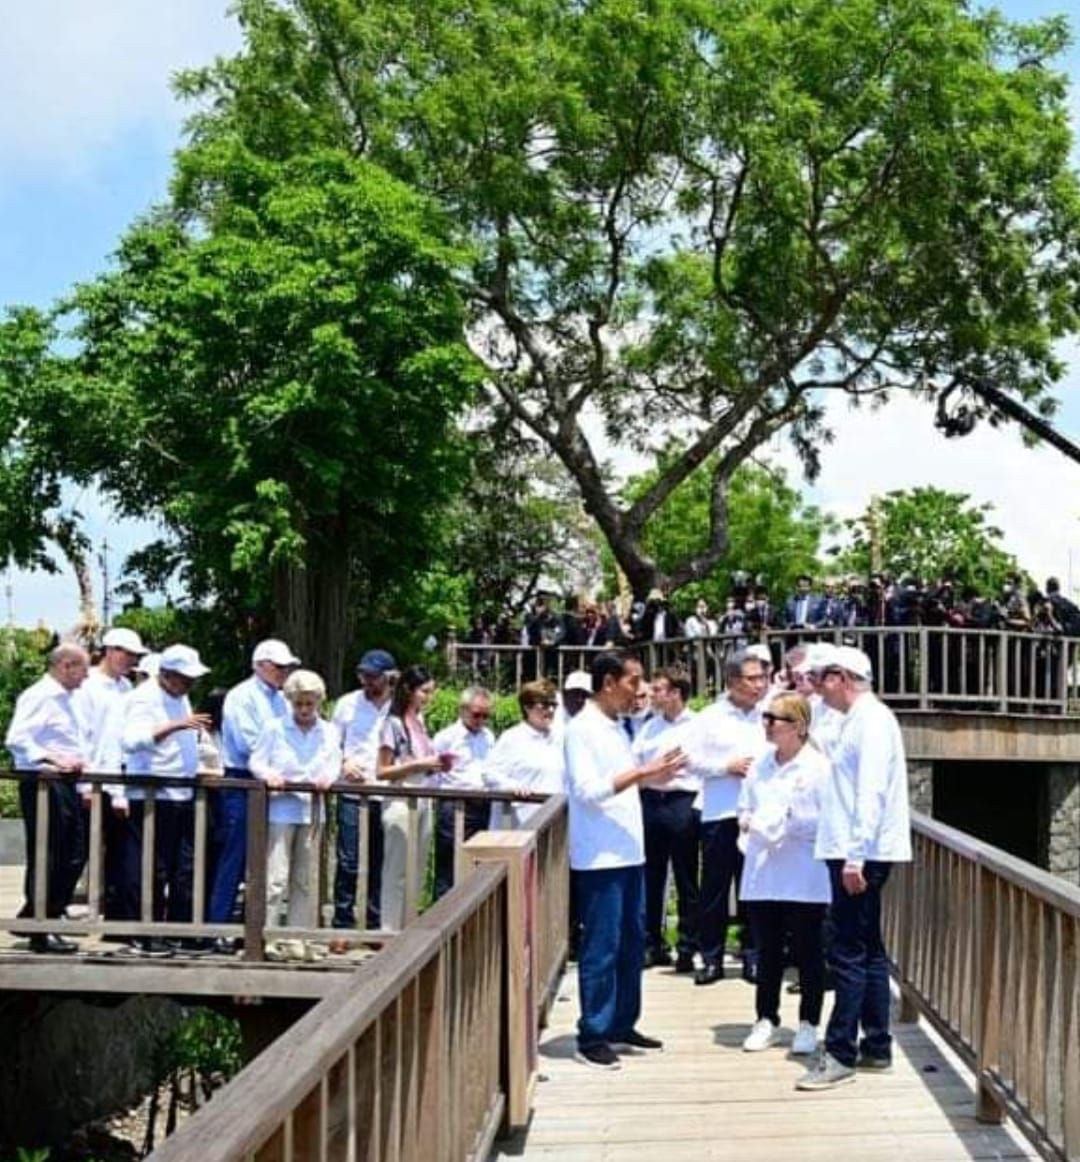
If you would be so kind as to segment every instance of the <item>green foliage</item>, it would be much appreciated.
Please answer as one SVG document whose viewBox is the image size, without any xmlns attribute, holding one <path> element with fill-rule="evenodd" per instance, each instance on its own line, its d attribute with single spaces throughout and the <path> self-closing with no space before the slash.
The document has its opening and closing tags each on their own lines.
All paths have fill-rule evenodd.
<svg viewBox="0 0 1080 1162">
<path fill-rule="evenodd" d="M 207 1008 L 195 1008 L 186 1014 L 170 1033 L 163 1048 L 161 1064 L 166 1073 L 182 1070 L 193 1070 L 201 1076 L 213 1079 L 217 1086 L 231 1079 L 242 1068 L 242 1038 L 238 1021 Z"/>
<path fill-rule="evenodd" d="M 762 578 L 774 596 L 779 597 L 794 589 L 795 578 L 801 573 L 820 574 L 819 554 L 823 536 L 836 530 L 834 520 L 814 506 L 805 505 L 799 493 L 789 485 L 783 472 L 745 464 L 733 474 L 726 496 L 727 549 L 705 577 L 678 589 L 677 604 L 689 611 L 697 599 L 704 597 L 714 611 L 722 609 L 723 599 L 729 591 L 731 574 L 737 569 Z M 648 522 L 641 541 L 664 575 L 672 573 L 678 561 L 704 551 L 708 542 L 710 495 L 713 485 L 712 465 L 706 462 L 675 490 Z M 662 457 L 658 467 L 629 481 L 626 492 L 631 501 L 646 492 L 666 468 Z"/>
<path fill-rule="evenodd" d="M 439 685 L 425 712 L 425 720 L 428 730 L 432 735 L 455 721 L 458 716 L 458 704 L 464 686 L 456 687 Z M 492 694 L 492 716 L 489 724 L 496 736 L 521 721 L 521 714 L 516 695 L 504 694 Z"/>
<path fill-rule="evenodd" d="M 929 485 L 908 490 L 895 490 L 873 503 L 861 517 L 845 522 L 853 541 L 837 563 L 847 571 L 867 575 L 874 568 L 881 568 L 897 579 L 910 576 L 931 582 L 948 574 L 959 589 L 970 586 L 985 594 L 997 594 L 1008 575 L 1021 572 L 1015 558 L 1000 547 L 1002 530 L 988 522 L 993 504 L 975 504 L 967 494 L 947 492 Z"/>
<path fill-rule="evenodd" d="M 1067 84 L 1053 63 L 1069 42 L 1060 17 L 1021 26 L 959 0 L 814 0 L 657 1 L 646 8 L 619 0 L 567 5 L 550 0 L 484 0 L 433 7 L 425 0 L 240 0 L 244 52 L 181 79 L 181 91 L 203 103 L 194 125 L 198 140 L 236 140 L 270 165 L 320 144 L 367 157 L 438 201 L 472 249 L 462 280 L 470 300 L 473 347 L 485 361 L 492 395 L 562 461 L 636 593 L 662 579 L 676 586 L 705 577 L 727 550 L 724 494 L 737 468 L 776 433 L 786 429 L 811 474 L 826 444 L 824 393 L 867 395 L 986 380 L 1044 407 L 1064 368 L 1055 342 L 1076 329 L 1080 252 L 1080 188 L 1071 170 Z M 710 535 L 702 551 L 674 559 L 664 579 L 641 539 L 666 496 L 711 456 Z M 679 451 L 632 504 L 621 503 L 599 439 L 641 453 L 658 453 L 674 433 Z"/>
</svg>

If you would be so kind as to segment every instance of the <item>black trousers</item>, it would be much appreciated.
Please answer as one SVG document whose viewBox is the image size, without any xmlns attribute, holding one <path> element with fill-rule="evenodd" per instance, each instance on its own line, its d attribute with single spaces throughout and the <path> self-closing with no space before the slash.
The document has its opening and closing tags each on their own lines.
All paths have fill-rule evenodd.
<svg viewBox="0 0 1080 1162">
<path fill-rule="evenodd" d="M 155 805 L 153 920 L 186 923 L 192 920 L 194 845 L 194 806 L 192 802 L 178 802 L 159 799 Z M 117 919 L 136 920 L 141 919 L 141 871 L 143 842 L 142 835 L 145 806 L 143 800 L 129 802 L 129 814 L 126 818 L 113 814 L 110 826 L 112 856 L 111 869 L 114 877 L 113 904 Z"/>
<path fill-rule="evenodd" d="M 82 808 L 73 782 L 65 780 L 48 782 L 48 813 L 46 871 L 46 919 L 62 916 L 73 895 L 86 859 L 86 830 Z M 37 813 L 37 780 L 25 779 L 19 783 L 19 797 L 25 829 L 27 861 L 24 883 L 25 901 L 18 915 L 22 918 L 32 917 L 35 888 Z"/>
<path fill-rule="evenodd" d="M 699 813 L 693 810 L 694 792 L 681 790 L 663 791 L 647 788 L 640 791 L 643 818 L 645 855 L 646 946 L 655 952 L 666 944 L 664 907 L 669 864 L 672 870 L 676 890 L 678 923 L 676 947 L 680 956 L 691 956 L 697 949 L 697 917 L 699 901 L 698 869 L 699 865 L 700 825 Z"/>
<path fill-rule="evenodd" d="M 702 875 L 699 905 L 698 938 L 701 956 L 706 965 L 722 965 L 727 928 L 731 919 L 729 901 L 733 882 L 737 887 L 744 859 L 736 844 L 739 832 L 737 818 L 732 818 L 702 822 Z"/>
<path fill-rule="evenodd" d="M 440 800 L 435 803 L 435 878 L 434 893 L 437 900 L 453 887 L 454 873 L 454 801 Z M 469 801 L 465 804 L 464 835 L 465 840 L 489 827 L 490 805 L 486 802 Z"/>
<path fill-rule="evenodd" d="M 769 900 L 749 902 L 747 906 L 752 922 L 758 957 L 756 988 L 756 1014 L 759 1019 L 766 1018 L 778 1025 L 781 983 L 785 964 L 785 947 L 790 945 L 799 973 L 800 989 L 799 1019 L 816 1026 L 820 1023 L 824 992 L 825 974 L 824 940 L 823 931 L 827 904 Z"/>
</svg>

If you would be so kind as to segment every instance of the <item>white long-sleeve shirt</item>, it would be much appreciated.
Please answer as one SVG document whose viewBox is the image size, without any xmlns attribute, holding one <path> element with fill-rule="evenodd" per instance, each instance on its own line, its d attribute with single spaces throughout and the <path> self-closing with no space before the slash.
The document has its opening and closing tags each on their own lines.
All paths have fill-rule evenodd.
<svg viewBox="0 0 1080 1162">
<path fill-rule="evenodd" d="M 263 781 L 278 775 L 290 782 L 312 783 L 336 780 L 340 772 L 341 756 L 338 731 L 329 723 L 319 718 L 308 731 L 301 730 L 290 716 L 269 723 L 260 735 L 250 759 L 250 768 L 253 775 Z M 312 808 L 313 794 L 281 791 L 270 794 L 268 822 L 279 824 L 307 824 L 318 818 Z"/>
<path fill-rule="evenodd" d="M 642 865 L 644 861 L 644 840 L 640 798 L 636 784 L 616 793 L 614 783 L 615 776 L 636 766 L 629 740 L 619 720 L 609 718 L 592 701 L 568 724 L 565 739 L 566 781 L 569 809 L 569 843 L 571 868 L 575 870 L 595 870 Z"/>
<path fill-rule="evenodd" d="M 670 720 L 660 714 L 653 715 L 643 726 L 633 740 L 632 750 L 637 765 L 644 765 L 668 751 L 681 745 L 683 737 L 690 724 L 696 717 L 695 711 L 685 707 L 676 719 Z M 681 773 L 658 789 L 664 792 L 679 791 L 688 791 L 696 793 L 701 790 L 702 781 L 699 775 L 684 769 Z"/>
<path fill-rule="evenodd" d="M 49 674 L 45 674 L 19 695 L 5 739 L 5 746 L 11 752 L 14 768 L 24 770 L 38 767 L 52 757 L 89 759 L 90 740 L 72 691 L 67 690 Z"/>
<path fill-rule="evenodd" d="M 112 678 L 100 667 L 94 667 L 75 693 L 75 701 L 90 738 L 89 769 L 94 772 L 120 773 L 122 761 L 121 737 L 123 726 L 124 699 L 132 692 L 132 683 L 125 677 Z"/>
<path fill-rule="evenodd" d="M 563 739 L 552 729 L 546 732 L 537 730 L 527 722 L 520 722 L 500 735 L 490 753 L 483 771 L 484 786 L 489 790 L 516 792 L 560 793 L 564 790 L 565 764 Z M 515 826 L 520 827 L 538 808 L 539 804 L 515 804 L 511 812 Z M 505 819 L 505 813 L 500 811 L 500 817 Z"/>
<path fill-rule="evenodd" d="M 447 771 L 440 771 L 435 778 L 435 785 L 441 788 L 479 791 L 484 789 L 484 769 L 495 740 L 492 731 L 485 726 L 473 732 L 459 719 L 441 730 L 433 737 L 432 744 L 437 754 L 451 753 L 454 757 L 453 766 Z"/>
<path fill-rule="evenodd" d="M 687 770 L 703 780 L 702 807 L 702 821 L 707 822 L 735 817 L 742 778 L 728 773 L 727 766 L 733 760 L 746 756 L 756 760 L 766 749 L 761 702 L 747 710 L 740 709 L 725 695 L 714 703 L 700 712 L 682 735 L 681 743 L 688 757 Z"/>
<path fill-rule="evenodd" d="M 769 748 L 755 763 L 740 789 L 738 819 L 749 823 L 739 897 L 746 900 L 780 900 L 827 904 L 832 896 L 827 865 L 813 855 L 819 820 L 821 796 L 829 776 L 828 758 L 808 742 L 788 763 L 778 763 L 774 748 Z"/>
<path fill-rule="evenodd" d="M 243 770 L 249 768 L 251 755 L 265 727 L 272 721 L 289 716 L 289 706 L 282 692 L 264 681 L 255 673 L 231 689 L 225 698 L 222 710 L 222 730 L 223 758 L 226 768 Z"/>
<path fill-rule="evenodd" d="M 900 728 L 893 712 L 868 691 L 858 697 L 846 714 L 830 753 L 831 771 L 822 800 L 822 809 L 814 855 L 820 859 L 840 859 L 852 862 L 876 861 L 901 862 L 912 859 L 906 759 Z"/>
<path fill-rule="evenodd" d="M 192 729 L 176 730 L 159 741 L 154 740 L 154 731 L 167 721 L 176 721 L 190 716 L 192 712 L 188 697 L 175 697 L 167 693 L 156 678 L 151 678 L 125 698 L 121 744 L 125 757 L 127 774 L 194 779 L 198 768 L 198 749 L 197 732 Z M 126 800 L 145 800 L 146 794 L 142 786 L 110 788 L 114 805 L 121 805 Z M 160 789 L 157 798 L 182 803 L 192 799 L 192 790 L 185 787 L 174 786 Z"/>
</svg>

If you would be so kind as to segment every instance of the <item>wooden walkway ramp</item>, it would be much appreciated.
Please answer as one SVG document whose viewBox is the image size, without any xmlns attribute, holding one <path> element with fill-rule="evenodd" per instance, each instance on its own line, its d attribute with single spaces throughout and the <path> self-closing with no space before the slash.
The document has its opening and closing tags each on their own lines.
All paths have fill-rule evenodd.
<svg viewBox="0 0 1080 1162">
<path fill-rule="evenodd" d="M 589 1069 L 573 1061 L 577 998 L 576 977 L 571 966 L 563 980 L 540 1044 L 540 1075 L 529 1130 L 497 1145 L 494 1159 L 550 1159 L 559 1162 L 816 1162 L 955 1162 L 959 1160 L 1037 1158 L 1038 1154 L 1013 1127 L 980 1125 L 974 1117 L 974 1088 L 971 1074 L 925 1024 L 897 1026 L 895 1065 L 891 1074 L 860 1074 L 856 1082 L 825 1093 L 797 1093 L 792 1084 L 806 1066 L 781 1047 L 750 1055 L 739 1048 L 753 1016 L 753 988 L 735 977 L 705 989 L 667 969 L 646 972 L 642 1031 L 665 1040 L 664 1051 L 625 1059 L 618 1073 Z M 797 1022 L 797 997 L 783 995 L 784 1027 L 791 1031 Z"/>
</svg>

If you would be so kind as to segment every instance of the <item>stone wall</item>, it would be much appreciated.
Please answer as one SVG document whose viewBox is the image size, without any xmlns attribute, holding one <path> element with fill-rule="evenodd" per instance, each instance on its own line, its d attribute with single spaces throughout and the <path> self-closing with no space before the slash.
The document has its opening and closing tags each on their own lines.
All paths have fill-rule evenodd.
<svg viewBox="0 0 1080 1162">
<path fill-rule="evenodd" d="M 1080 885 L 1080 766 L 1073 764 L 1052 764 L 1047 771 L 1046 819 L 1046 865 L 1050 871 L 1076 885 Z"/>
</svg>

